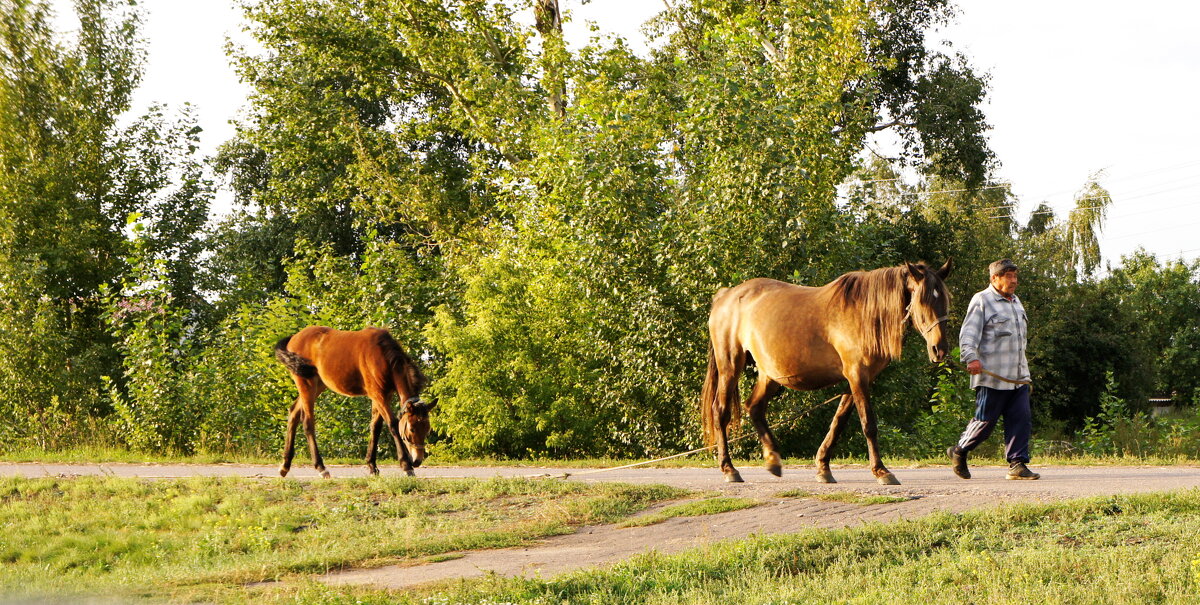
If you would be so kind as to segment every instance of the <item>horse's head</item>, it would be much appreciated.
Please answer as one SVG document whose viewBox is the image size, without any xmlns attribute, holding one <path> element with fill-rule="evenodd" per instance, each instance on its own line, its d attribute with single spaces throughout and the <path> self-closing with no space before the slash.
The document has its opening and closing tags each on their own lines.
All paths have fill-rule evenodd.
<svg viewBox="0 0 1200 605">
<path fill-rule="evenodd" d="M 426 456 L 425 441 L 430 431 L 429 413 L 435 407 L 437 403 L 428 403 L 417 397 L 413 397 L 404 402 L 402 412 L 399 421 L 399 434 L 409 454 L 413 468 L 420 466 Z"/>
<path fill-rule="evenodd" d="M 909 312 L 913 325 L 925 339 L 930 360 L 935 363 L 943 360 L 948 352 L 946 333 L 948 326 L 949 292 L 944 283 L 953 268 L 952 260 L 948 259 L 942 267 L 935 271 L 921 265 L 907 264 L 909 272 L 908 287 L 910 298 Z"/>
</svg>

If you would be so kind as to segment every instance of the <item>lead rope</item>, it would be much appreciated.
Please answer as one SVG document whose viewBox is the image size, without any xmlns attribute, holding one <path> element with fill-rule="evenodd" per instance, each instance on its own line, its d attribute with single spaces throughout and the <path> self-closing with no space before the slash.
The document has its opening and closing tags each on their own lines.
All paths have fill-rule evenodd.
<svg viewBox="0 0 1200 605">
<path fill-rule="evenodd" d="M 573 473 L 552 474 L 548 473 L 524 475 L 525 478 L 543 478 L 566 479 L 572 477 L 594 474 L 642 466 L 682 457 L 715 448 L 716 444 L 711 445 L 664 457 L 618 466 L 584 471 Z M 798 413 L 789 419 L 769 426 L 773 430 L 787 424 L 789 427 L 821 407 L 837 399 L 842 398 L 846 394 L 839 394 L 820 403 L 813 405 Z M 726 442 L 731 444 L 756 435 L 756 433 L 745 433 Z"/>
</svg>

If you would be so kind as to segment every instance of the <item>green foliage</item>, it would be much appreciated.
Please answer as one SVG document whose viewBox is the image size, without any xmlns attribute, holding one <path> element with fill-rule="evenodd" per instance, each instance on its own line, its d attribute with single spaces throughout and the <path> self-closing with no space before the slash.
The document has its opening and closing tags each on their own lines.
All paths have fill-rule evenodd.
<svg viewBox="0 0 1200 605">
<path fill-rule="evenodd" d="M 193 235 L 206 218 L 209 186 L 194 155 L 196 127 L 189 117 L 170 118 L 158 107 L 122 127 L 117 118 L 129 110 L 131 94 L 140 77 L 142 54 L 137 33 L 139 17 L 131 1 L 81 0 L 74 4 L 81 26 L 72 41 L 52 31 L 49 8 L 41 1 L 3 0 L 0 23 L 0 378 L 7 386 L 0 403 L 0 423 L 4 445 L 32 442 L 48 448 L 86 441 L 110 408 L 102 376 L 120 377 L 121 358 L 106 320 L 102 288 L 118 288 L 134 268 L 125 261 L 132 249 L 125 233 L 127 216 L 138 212 L 145 218 L 147 255 L 166 261 L 166 289 L 190 306 L 195 306 L 193 269 L 198 251 Z"/>
<path fill-rule="evenodd" d="M 951 317 L 960 316 L 991 260 L 1011 256 L 1021 265 L 1040 428 L 1070 432 L 1093 416 L 1092 437 L 1107 422 L 1101 396 L 1125 399 L 1134 417 L 1151 391 L 1188 402 L 1200 389 L 1200 280 L 1196 266 L 1135 254 L 1099 281 L 1097 235 L 1111 198 L 1095 177 L 1086 184 L 1065 222 L 1044 211 L 1022 227 L 1001 212 L 1016 201 L 1004 187 L 981 187 L 994 165 L 981 107 L 989 84 L 960 57 L 927 48 L 926 34 L 953 16 L 944 0 L 744 3 L 698 0 L 674 3 L 648 25 L 651 50 L 638 56 L 624 40 L 609 38 L 569 47 L 545 9 L 531 15 L 501 3 L 419 0 L 394 4 L 339 0 L 258 0 L 245 4 L 249 29 L 264 52 L 232 51 L 239 71 L 253 91 L 246 120 L 211 162 L 234 190 L 235 212 L 202 232 L 214 186 L 196 152 L 196 121 L 158 107 L 118 125 L 141 70 L 137 12 L 127 0 L 81 0 L 79 38 L 69 43 L 51 32 L 44 3 L 2 0 L 0 27 L 0 378 L 9 387 L 0 399 L 0 443 L 63 448 L 88 435 L 111 445 L 118 434 L 139 450 L 275 452 L 294 386 L 272 356 L 273 342 L 311 323 L 352 330 L 373 324 L 391 329 L 434 380 L 436 448 L 461 456 L 637 456 L 678 451 L 699 441 L 694 401 L 702 377 L 709 301 L 716 290 L 760 275 L 818 286 L 846 271 L 954 257 Z M 937 456 L 970 416 L 966 375 L 931 369 L 914 337 L 906 355 L 879 378 L 873 394 L 887 451 L 918 457 Z M 320 440 L 330 455 L 361 455 L 369 416 L 365 402 L 327 394 L 320 402 Z M 866 139 L 883 129 L 897 132 L 923 182 L 905 185 L 897 165 L 862 158 Z M 819 414 L 779 434 L 784 450 L 809 454 L 826 432 Z M 773 406 L 779 416 L 829 396 L 823 393 L 782 396 Z M 1186 449 L 1186 422 L 1161 428 Z M 1110 367 L 1119 390 L 1105 395 L 1102 372 Z M 847 452 L 861 451 L 862 437 L 848 430 Z"/>
<path fill-rule="evenodd" d="M 1196 456 L 1200 451 L 1200 408 L 1194 404 L 1183 416 L 1155 418 L 1142 411 L 1132 411 L 1124 399 L 1117 396 L 1118 387 L 1111 371 L 1106 374 L 1106 387 L 1100 398 L 1100 410 L 1097 415 L 1086 418 L 1078 436 L 1078 444 L 1085 453 L 1100 456 L 1124 456 L 1143 457 L 1152 453 L 1164 456 Z"/>
<path fill-rule="evenodd" d="M 938 372 L 937 381 L 930 399 L 930 409 L 920 414 L 914 423 L 910 435 L 908 452 L 896 452 L 901 455 L 926 456 L 943 450 L 948 446 L 958 442 L 960 435 L 973 416 L 975 405 L 975 392 L 970 386 L 970 375 L 948 362 L 941 364 Z M 950 353 L 950 358 L 957 359 L 958 351 Z"/>
</svg>

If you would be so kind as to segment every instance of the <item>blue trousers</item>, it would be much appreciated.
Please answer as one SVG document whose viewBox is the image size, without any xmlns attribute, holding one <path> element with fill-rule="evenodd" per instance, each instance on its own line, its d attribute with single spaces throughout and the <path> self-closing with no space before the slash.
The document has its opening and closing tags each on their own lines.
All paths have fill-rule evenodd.
<svg viewBox="0 0 1200 605">
<path fill-rule="evenodd" d="M 1030 401 L 1030 386 L 1025 385 L 1013 390 L 1001 390 L 983 386 L 977 387 L 976 412 L 974 418 L 969 422 L 958 443 L 958 447 L 967 452 L 972 451 L 990 436 L 1000 417 L 1004 416 L 1005 456 L 1009 463 L 1021 462 L 1026 463 L 1030 462 L 1029 446 L 1032 430 L 1032 421 Z"/>
</svg>

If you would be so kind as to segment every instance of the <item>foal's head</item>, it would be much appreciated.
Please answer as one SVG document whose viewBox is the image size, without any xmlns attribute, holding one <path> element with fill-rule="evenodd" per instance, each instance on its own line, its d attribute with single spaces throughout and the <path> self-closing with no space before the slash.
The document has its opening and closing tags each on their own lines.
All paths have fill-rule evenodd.
<svg viewBox="0 0 1200 605">
<path fill-rule="evenodd" d="M 412 467 L 419 467 L 426 456 L 425 442 L 430 430 L 429 412 L 435 407 L 437 403 L 427 403 L 417 397 L 413 397 L 404 402 L 399 420 L 399 433 L 410 456 Z"/>
<path fill-rule="evenodd" d="M 935 271 L 921 265 L 907 264 L 909 273 L 907 286 L 910 294 L 910 301 L 909 311 L 913 325 L 923 336 L 927 344 L 927 351 L 932 362 L 941 362 L 948 353 L 946 334 L 948 327 L 949 292 L 944 283 L 952 269 L 952 260 L 948 260 L 941 268 Z"/>
</svg>

